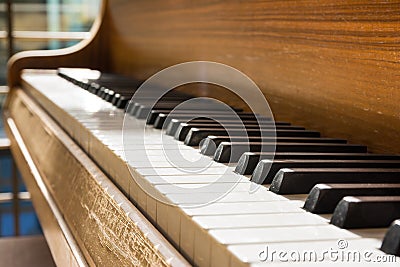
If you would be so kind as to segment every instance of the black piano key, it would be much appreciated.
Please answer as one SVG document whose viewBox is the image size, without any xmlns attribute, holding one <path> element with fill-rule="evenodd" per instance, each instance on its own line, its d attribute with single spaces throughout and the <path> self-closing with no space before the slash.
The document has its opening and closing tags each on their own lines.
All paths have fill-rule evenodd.
<svg viewBox="0 0 400 267">
<path fill-rule="evenodd" d="M 150 106 L 149 104 L 137 103 L 133 108 L 130 114 L 135 117 L 139 119 L 146 119 L 150 113 L 152 109 L 155 109 L 168 111 L 172 109 L 182 103 L 184 101 L 173 101 L 165 100 L 167 101 L 158 102 L 151 106 L 153 104 L 152 102 Z"/>
<path fill-rule="evenodd" d="M 173 119 L 171 120 L 169 124 L 166 128 L 166 130 L 165 134 L 172 136 L 175 136 L 176 132 L 182 123 L 185 123 L 191 125 L 196 125 L 203 126 L 203 128 L 207 126 L 211 128 L 215 126 L 216 125 L 235 124 L 239 124 L 241 123 L 245 125 L 250 124 L 257 124 L 268 125 L 287 126 L 291 126 L 290 123 L 284 122 L 274 122 L 268 119 L 268 120 L 260 118 L 258 121 L 254 118 L 254 119 L 249 118 L 251 119 L 241 120 L 240 121 L 233 119 L 227 120 L 227 119 L 215 121 L 211 119 L 208 119 L 192 120 L 189 122 L 185 122 L 181 120 Z M 304 127 L 301 128 L 304 129 Z M 198 128 L 200 127 L 195 127 Z"/>
<path fill-rule="evenodd" d="M 169 126 L 167 128 L 166 134 L 168 135 L 175 136 L 178 131 L 182 131 L 183 129 L 186 133 L 192 128 L 200 128 L 198 129 L 207 128 L 223 128 L 228 126 L 229 125 L 235 125 L 236 127 L 240 127 L 240 125 L 254 125 L 258 126 L 259 125 L 256 119 L 252 120 L 251 119 L 249 120 L 244 120 L 246 121 L 240 120 L 232 120 L 228 121 L 226 120 L 222 120 L 217 122 L 212 120 L 208 121 L 210 122 L 208 123 L 188 122 L 187 123 L 183 122 L 179 122 L 177 123 L 173 120 L 171 121 Z M 259 122 L 266 126 L 271 126 L 271 127 L 275 125 L 275 123 L 271 121 L 261 122 L 263 121 L 261 121 Z M 290 127 L 290 125 L 284 125 L 282 126 Z M 301 129 L 305 129 L 302 126 Z"/>
<path fill-rule="evenodd" d="M 133 110 L 134 103 L 132 99 L 130 99 L 125 107 L 125 113 L 130 114 L 132 113 L 132 108 Z"/>
<path fill-rule="evenodd" d="M 125 96 L 121 96 L 117 101 L 115 105 L 118 108 L 122 109 L 126 109 L 127 106 L 131 98 L 132 97 Z"/>
<path fill-rule="evenodd" d="M 100 90 L 101 86 L 98 84 L 94 82 L 92 82 L 90 86 L 89 91 L 93 94 L 97 94 L 98 90 Z"/>
<path fill-rule="evenodd" d="M 271 180 L 270 190 L 278 194 L 304 194 L 309 193 L 312 188 L 317 184 L 330 183 L 356 183 L 360 184 L 365 183 L 400 183 L 400 171 L 397 167 L 387 168 L 379 166 L 375 168 L 368 166 L 364 164 L 363 168 L 345 168 L 350 164 L 339 164 L 339 167 L 335 168 L 285 168 L 278 171 L 272 181 Z M 375 165 L 371 163 L 373 167 Z"/>
<path fill-rule="evenodd" d="M 361 145 L 347 144 L 318 143 L 317 143 L 277 143 L 275 149 L 276 152 L 314 152 L 337 153 L 362 153 L 367 151 L 366 147 Z M 274 143 L 258 143 L 238 142 L 234 143 L 230 142 L 222 142 L 218 147 L 214 155 L 214 161 L 225 163 L 230 162 L 237 162 L 243 153 L 248 152 L 257 152 L 262 151 L 268 152 L 273 151 L 274 147 Z"/>
<path fill-rule="evenodd" d="M 371 228 L 388 227 L 395 219 L 400 218 L 400 196 L 367 196 L 357 197 L 349 196 L 342 199 L 337 205 L 331 218 L 331 223 L 339 227 L 347 229 L 364 228 Z"/>
<path fill-rule="evenodd" d="M 142 103 L 138 102 L 131 102 L 129 105 L 127 111 L 126 109 L 126 113 L 131 115 L 133 116 L 137 111 Z"/>
<path fill-rule="evenodd" d="M 391 225 L 387 231 L 384 238 L 380 249 L 384 252 L 388 254 L 399 256 L 400 256 L 400 220 L 395 220 Z"/>
<path fill-rule="evenodd" d="M 164 112 L 161 110 L 152 110 L 148 116 L 146 120 L 146 124 L 149 125 L 154 125 L 155 122 L 160 113 Z"/>
<path fill-rule="evenodd" d="M 164 114 L 169 115 L 172 110 L 168 111 L 162 110 L 152 110 L 148 117 L 146 124 L 151 125 L 153 125 L 160 114 Z M 174 114 L 185 114 L 189 115 L 192 114 L 198 115 L 196 110 L 193 114 L 193 110 L 187 109 L 180 109 L 178 110 L 174 110 Z M 227 113 L 227 111 L 221 110 L 214 110 L 214 112 L 212 112 L 208 110 L 204 110 L 200 112 L 215 114 L 223 113 L 222 114 Z M 239 108 L 230 107 L 236 112 L 243 112 L 243 110 Z M 210 119 L 202 119 L 204 120 L 200 120 L 200 122 L 204 121 L 209 122 L 216 122 Z M 181 122 L 185 122 L 187 121 L 183 121 Z"/>
<path fill-rule="evenodd" d="M 121 97 L 126 97 L 130 99 L 134 94 L 135 91 L 133 90 L 127 90 L 129 91 L 122 89 L 112 89 L 112 92 L 109 91 L 107 96 L 105 98 L 106 101 L 110 102 L 115 106 Z"/>
<path fill-rule="evenodd" d="M 210 117 L 214 115 L 223 115 L 232 114 L 228 112 L 223 110 L 209 109 L 211 110 L 198 110 L 184 109 L 174 110 L 174 115 L 169 112 L 164 110 L 152 110 L 147 119 L 146 124 L 150 125 L 154 125 L 157 119 L 160 114 L 164 114 L 161 116 L 166 116 L 170 115 L 173 116 L 178 114 L 181 115 L 192 116 L 206 115 Z M 190 120 L 190 123 L 198 122 L 206 122 L 210 124 L 215 124 L 218 123 L 211 119 L 207 118 L 202 118 L 200 119 L 196 118 Z M 240 109 L 236 110 L 234 111 L 238 113 L 238 114 L 242 114 L 243 113 Z M 184 121 L 178 121 L 177 125 L 175 127 L 177 128 L 181 122 L 186 122 L 186 120 L 182 120 Z M 166 133 L 170 136 L 171 134 Z M 170 123 L 174 120 L 176 119 L 173 119 Z"/>
<path fill-rule="evenodd" d="M 126 109 L 126 113 L 132 115 L 136 114 L 137 111 L 141 105 L 149 105 L 154 104 L 156 96 L 150 96 L 152 95 L 144 96 L 140 96 L 135 95 L 135 96 L 129 103 L 129 104 Z M 171 94 L 167 96 L 164 96 L 156 102 L 158 103 L 165 102 L 178 102 L 180 103 L 190 98 L 189 96 L 183 96 Z M 162 111 L 166 111 L 165 107 L 164 109 L 163 107 Z"/>
<path fill-rule="evenodd" d="M 154 128 L 159 129 L 167 129 L 171 121 L 171 120 L 176 119 L 180 120 L 191 119 L 195 116 L 200 119 L 208 119 L 211 117 L 214 119 L 219 120 L 230 120 L 234 119 L 231 114 L 211 114 L 211 116 L 198 116 L 198 115 L 192 112 L 191 114 L 187 114 L 181 113 L 170 115 L 166 113 L 160 113 L 155 122 L 154 123 Z M 255 119 L 262 121 L 271 121 L 271 118 L 269 118 L 251 113 L 241 112 L 237 112 L 236 115 L 242 120 L 257 120 Z"/>
<path fill-rule="evenodd" d="M 110 88 L 108 88 L 104 90 L 102 96 L 101 94 L 101 98 L 108 102 L 111 102 L 114 97 L 116 93 L 116 91 Z"/>
<path fill-rule="evenodd" d="M 101 87 L 99 91 L 97 92 L 97 96 L 100 96 L 98 97 L 103 98 L 106 93 L 107 93 L 109 89 L 105 87 Z"/>
<path fill-rule="evenodd" d="M 164 129 L 168 123 L 168 118 L 171 118 L 172 120 L 172 116 L 169 116 L 169 113 L 159 113 L 153 124 L 153 127 L 157 129 Z"/>
<path fill-rule="evenodd" d="M 98 78 L 94 79 L 89 79 L 88 82 L 95 82 L 101 85 L 103 85 L 109 87 L 114 87 L 137 88 L 143 82 L 129 77 L 118 74 L 110 73 L 106 73 L 102 72 Z"/>
<path fill-rule="evenodd" d="M 164 95 L 160 98 L 158 92 L 151 92 L 147 93 L 141 93 L 140 95 L 136 94 L 134 96 L 127 112 L 128 113 L 134 116 L 142 105 L 147 107 L 154 106 L 153 108 L 156 109 L 159 105 L 161 110 L 168 112 L 174 107 L 193 97 L 185 94 L 181 94 L 177 92 L 170 92 Z M 171 106 L 172 102 L 175 104 Z M 167 104 L 170 107 L 166 107 Z"/>
<path fill-rule="evenodd" d="M 176 140 L 183 141 L 186 137 L 190 130 L 190 129 L 194 128 L 201 129 L 205 128 L 214 129 L 225 129 L 229 130 L 238 129 L 252 129 L 269 130 L 273 129 L 294 130 L 305 130 L 304 127 L 298 126 L 286 125 L 262 124 L 253 124 L 255 123 L 245 124 L 241 123 L 235 124 L 213 125 L 195 124 L 181 123 L 176 131 L 174 136 Z"/>
<path fill-rule="evenodd" d="M 111 102 L 115 94 L 115 91 L 110 89 L 111 90 L 108 90 L 106 95 L 104 96 L 104 100 L 108 102 Z"/>
<path fill-rule="evenodd" d="M 247 142 L 245 141 L 254 142 L 267 142 L 288 143 L 331 143 L 344 144 L 348 142 L 344 139 L 328 138 L 317 138 L 287 137 L 265 138 L 254 136 L 249 137 L 237 136 L 208 136 L 202 144 L 200 152 L 205 155 L 209 156 L 214 155 L 216 150 L 220 143 L 225 142 Z"/>
<path fill-rule="evenodd" d="M 181 123 L 176 132 L 174 137 L 175 139 L 180 141 L 184 141 L 191 128 L 204 129 L 202 128 L 215 129 L 226 129 L 227 131 L 234 130 L 248 129 L 269 130 L 277 129 L 288 130 L 304 130 L 304 127 L 296 126 L 279 125 L 265 124 L 245 124 L 241 123 L 237 124 L 226 124 L 222 126 L 214 125 L 201 125 L 193 124 Z"/>
<path fill-rule="evenodd" d="M 112 103 L 115 107 L 117 103 L 118 102 L 122 95 L 119 93 L 115 93 L 111 100 L 111 105 Z"/>
<path fill-rule="evenodd" d="M 131 113 L 134 117 L 147 118 L 152 110 L 157 110 L 165 111 L 165 113 L 169 113 L 180 105 L 182 105 L 186 100 L 186 98 L 179 99 L 174 99 L 176 100 L 168 99 L 161 99 L 156 103 L 154 105 L 154 100 L 146 103 L 141 103 L 140 108 Z M 197 110 L 201 111 L 206 110 L 224 110 L 225 106 L 218 105 L 218 102 L 211 100 L 202 100 L 190 104 L 190 108 L 193 112 L 195 114 Z M 187 106 L 180 106 L 182 111 L 187 109 Z"/>
<path fill-rule="evenodd" d="M 68 71 L 70 70 L 65 70 L 65 74 L 63 69 L 58 74 L 65 79 L 96 95 L 107 97 L 104 93 L 105 89 L 109 89 L 115 93 L 119 93 L 121 92 L 128 91 L 132 92 L 137 89 L 142 82 L 131 78 L 115 74 L 105 73 L 101 73 L 98 78 L 94 79 L 81 80 L 83 77 L 73 77 L 76 70 Z M 109 99 L 108 99 L 107 101 L 113 101 Z"/>
<path fill-rule="evenodd" d="M 316 131 L 304 130 L 284 130 L 280 129 L 274 130 L 262 130 L 261 132 L 257 129 L 250 129 L 245 132 L 241 130 L 237 130 L 233 129 L 234 130 L 229 130 L 229 135 L 236 136 L 256 136 L 271 137 L 275 135 L 278 137 L 319 137 L 320 133 Z M 228 132 L 224 129 L 204 128 L 206 129 L 191 128 L 185 139 L 184 144 L 191 146 L 198 146 L 202 140 L 211 135 L 228 135 Z"/>
<path fill-rule="evenodd" d="M 283 169 L 287 169 L 300 168 L 305 169 L 309 168 L 311 173 L 313 169 L 324 168 L 398 168 L 400 165 L 400 161 L 385 161 L 363 160 L 274 160 L 272 161 L 267 159 L 265 160 L 261 160 L 257 165 L 252 175 L 251 181 L 261 184 L 269 184 L 278 172 L 279 170 Z M 330 181 L 330 183 L 337 183 L 334 181 Z M 290 173 L 289 169 L 286 173 Z M 318 182 L 321 183 L 328 183 L 326 182 Z M 304 170 L 305 173 L 308 170 Z"/>
<path fill-rule="evenodd" d="M 60 68 L 58 69 L 57 70 L 57 75 L 67 80 L 69 80 L 69 76 L 63 71 L 64 70 Z"/>
<path fill-rule="evenodd" d="M 112 89 L 108 88 L 106 88 L 103 92 L 100 97 L 104 100 L 108 102 L 110 102 L 115 93 Z"/>
<path fill-rule="evenodd" d="M 318 184 L 313 187 L 310 192 L 306 200 L 304 205 L 304 209 L 315 214 L 332 213 L 339 202 L 343 197 L 348 196 L 400 196 L 400 184 L 383 184 L 381 183 L 377 184 L 363 183 L 361 184 Z M 398 174 L 400 178 L 400 169 Z M 375 176 L 376 180 L 380 178 Z"/>
<path fill-rule="evenodd" d="M 119 101 L 124 100 L 126 105 L 130 99 L 131 99 L 134 94 L 134 92 L 132 91 L 128 92 L 122 91 L 117 91 L 114 95 L 111 101 L 111 103 L 115 106 L 119 108 L 121 108 L 118 104 Z M 121 102 L 120 105 L 122 104 Z"/>
<path fill-rule="evenodd" d="M 151 113 L 152 110 L 159 110 L 164 111 L 168 113 L 169 112 L 175 108 L 180 104 L 183 102 L 176 102 L 166 101 L 164 102 L 159 102 L 157 103 L 152 107 L 146 104 L 142 104 L 139 108 L 135 109 L 136 110 L 132 112 L 132 115 L 139 119 L 147 119 Z M 196 111 L 202 111 L 207 110 L 210 114 L 214 113 L 211 111 L 216 111 L 221 110 L 222 107 L 217 107 L 219 106 L 214 103 L 208 102 L 204 103 L 194 103 L 190 105 L 190 113 L 195 114 L 198 112 Z M 181 111 L 183 111 L 186 109 L 182 106 Z"/>
<path fill-rule="evenodd" d="M 77 86 L 81 87 L 82 82 L 78 80 L 73 79 L 71 82 Z"/>
<path fill-rule="evenodd" d="M 135 99 L 131 101 L 137 101 L 135 102 L 131 102 L 126 112 L 127 113 L 133 116 L 137 116 L 135 115 L 137 114 L 139 109 L 141 108 L 145 109 L 150 110 L 150 106 L 148 105 L 154 104 L 150 102 L 150 104 L 148 100 L 144 101 L 139 99 Z M 161 110 L 165 110 L 167 108 L 163 107 L 158 108 Z M 163 104 L 164 103 L 169 102 L 170 100 L 164 100 Z M 172 100 L 174 102 L 180 101 L 178 100 Z"/>
<path fill-rule="evenodd" d="M 259 161 L 266 159 L 311 159 L 330 160 L 334 159 L 349 160 L 357 160 L 361 159 L 370 160 L 400 160 L 400 155 L 386 155 L 382 154 L 360 153 L 291 153 L 293 152 L 285 153 L 256 152 L 245 152 L 240 158 L 236 166 L 235 170 L 238 174 L 247 175 L 252 174 Z"/>
<path fill-rule="evenodd" d="M 100 98 L 100 96 L 103 92 L 106 88 L 107 90 L 107 88 L 103 86 L 99 86 L 101 87 L 96 91 L 95 95 L 99 96 Z"/>
</svg>

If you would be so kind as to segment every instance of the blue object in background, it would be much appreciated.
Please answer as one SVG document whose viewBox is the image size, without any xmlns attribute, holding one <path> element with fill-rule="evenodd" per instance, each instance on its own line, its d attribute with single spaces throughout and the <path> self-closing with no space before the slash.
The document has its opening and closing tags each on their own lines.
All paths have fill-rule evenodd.
<svg viewBox="0 0 400 267">
<path fill-rule="evenodd" d="M 20 212 L 19 216 L 20 224 L 20 235 L 34 235 L 43 234 L 38 220 L 32 205 L 31 201 L 20 201 Z M 14 236 L 14 218 L 12 206 L 12 202 L 0 203 L 0 237 Z"/>
<path fill-rule="evenodd" d="M 19 200 L 19 227 L 20 235 L 35 235 L 42 234 L 42 231 L 31 201 L 25 200 Z M 14 225 L 14 218 L 12 202 L 10 201 L 2 201 L 0 204 L 0 237 L 13 236 L 15 232 Z M 12 192 L 12 173 L 13 161 L 11 155 L 0 156 L 0 194 Z M 26 192 L 26 188 L 20 175 L 18 172 L 19 188 L 19 192 Z M 4 138 L 5 134 L 2 120 L 0 118 L 0 138 Z M 0 114 L 1 112 L 1 105 L 4 99 L 0 95 Z"/>
</svg>

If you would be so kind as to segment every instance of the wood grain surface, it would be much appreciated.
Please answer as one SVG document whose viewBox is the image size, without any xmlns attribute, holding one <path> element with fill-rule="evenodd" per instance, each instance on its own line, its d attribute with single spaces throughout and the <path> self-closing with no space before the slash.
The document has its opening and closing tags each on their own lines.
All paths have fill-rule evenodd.
<svg viewBox="0 0 400 267">
<path fill-rule="evenodd" d="M 371 1 L 363 0 L 345 1 L 341 0 L 301 1 L 235 1 L 211 0 L 197 1 L 175 0 L 110 0 L 105 2 L 104 15 L 98 34 L 99 40 L 88 48 L 90 62 L 75 61 L 81 65 L 96 65 L 100 69 L 134 76 L 144 79 L 168 66 L 186 61 L 205 60 L 227 64 L 243 72 L 255 81 L 268 100 L 277 119 L 287 120 L 319 130 L 326 136 L 349 138 L 350 142 L 367 144 L 375 152 L 400 152 L 400 78 L 400 1 Z M 73 61 L 64 60 L 63 64 L 73 65 Z M 213 91 L 202 88 L 202 95 Z"/>
</svg>

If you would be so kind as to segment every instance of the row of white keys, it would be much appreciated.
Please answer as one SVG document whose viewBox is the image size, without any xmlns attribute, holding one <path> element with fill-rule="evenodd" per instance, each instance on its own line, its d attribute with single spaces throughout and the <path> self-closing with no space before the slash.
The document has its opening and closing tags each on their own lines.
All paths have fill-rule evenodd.
<svg viewBox="0 0 400 267">
<path fill-rule="evenodd" d="M 156 200 L 142 192 L 136 195 L 135 199 L 138 204 L 160 228 L 163 232 L 167 234 L 188 258 L 201 265 L 223 266 L 227 264 L 265 264 L 260 262 L 258 250 L 266 244 L 279 248 L 301 248 L 305 246 L 318 251 L 325 244 L 333 244 L 340 238 L 361 247 L 375 249 L 379 241 L 375 239 L 363 239 L 357 235 L 328 224 L 327 219 L 302 211 L 302 201 L 290 201 L 269 191 L 264 187 L 260 186 L 259 190 L 252 194 L 249 193 L 251 184 L 246 178 L 240 179 L 233 173 L 222 183 L 217 183 L 211 188 L 196 189 L 196 194 L 188 193 L 184 188 L 194 188 L 204 186 L 205 182 L 215 181 L 222 172 L 231 171 L 227 166 L 211 161 L 212 167 L 208 174 L 197 175 L 184 173 L 177 173 L 166 159 L 161 148 L 153 147 L 163 143 L 159 131 L 146 129 L 150 148 L 146 159 L 140 158 L 128 159 L 136 174 L 136 178 L 148 182 L 155 190 L 179 206 L 173 207 Z M 124 153 L 121 127 L 124 114 L 99 98 L 88 93 L 87 98 L 91 98 L 93 111 L 97 108 L 100 112 L 89 113 L 73 104 L 65 104 L 59 94 L 54 100 L 63 108 L 71 111 L 71 115 L 75 117 L 88 132 L 94 136 L 124 162 Z M 231 186 L 233 190 L 217 201 L 203 207 L 191 208 L 187 205 L 198 204 L 221 195 Z M 185 158 L 194 159 L 199 157 L 198 151 L 192 148 L 183 148 Z M 143 130 L 144 121 L 137 121 L 138 130 Z M 134 140 L 125 145 L 134 147 L 138 144 Z M 155 176 L 153 172 L 148 170 L 153 168 L 162 175 Z M 108 116 L 107 109 L 114 115 Z M 83 89 L 76 88 L 84 93 Z"/>
<path fill-rule="evenodd" d="M 302 203 L 288 201 L 270 192 L 266 191 L 258 194 L 251 194 L 244 192 L 238 194 L 233 193 L 227 198 L 222 198 L 218 202 L 199 208 L 182 208 L 180 212 L 175 208 L 175 213 L 167 212 L 163 213 L 162 208 L 162 203 L 157 203 L 151 205 L 152 200 L 147 196 L 146 211 L 149 216 L 162 228 L 164 232 L 172 236 L 179 234 L 179 243 L 176 241 L 178 237 L 172 238 L 181 248 L 185 255 L 192 259 L 198 264 L 207 266 L 212 263 L 209 260 L 211 256 L 211 240 L 206 228 L 200 228 L 197 221 L 195 224 L 194 218 L 206 216 L 214 216 L 218 221 L 222 211 L 226 212 L 225 216 L 230 216 L 234 214 L 241 216 L 257 215 L 262 216 L 268 214 L 294 213 L 301 212 L 300 207 Z M 177 170 L 171 166 L 166 167 L 156 167 L 155 172 L 161 172 L 160 176 L 154 176 L 154 169 L 152 168 L 139 168 L 135 170 L 137 174 L 143 177 L 153 185 L 188 183 L 205 183 L 210 182 L 220 177 L 204 174 L 185 177 L 186 173 L 177 173 Z M 186 204 L 188 197 L 191 199 L 200 199 L 195 195 L 187 193 L 185 198 L 182 194 L 175 195 L 166 193 L 165 195 L 171 198 L 177 204 Z M 227 172 L 225 165 L 214 163 L 220 167 L 213 172 L 213 170 L 208 174 L 219 174 Z M 245 222 L 254 222 L 252 221 L 242 220 L 236 227 L 246 227 Z M 260 223 L 263 218 L 259 218 L 257 226 L 262 230 Z M 170 220 L 165 220 L 165 215 L 172 217 Z M 245 177 L 242 182 L 250 183 Z M 225 259 L 229 259 L 229 255 L 225 254 Z M 246 201 L 242 198 L 247 194 Z M 197 154 L 198 151 L 191 150 Z M 164 214 L 161 217 L 158 213 Z M 153 165 L 157 166 L 157 161 Z M 260 190 L 265 189 L 262 186 Z M 142 202 L 138 200 L 139 205 Z M 179 217 L 180 223 L 177 223 Z M 161 149 L 157 152 L 161 153 Z M 228 168 L 230 172 L 233 170 Z M 257 205 L 253 204 L 257 201 Z M 254 232 L 254 229 L 249 229 Z"/>
<path fill-rule="evenodd" d="M 278 196 L 265 190 L 261 199 L 244 192 L 237 192 L 226 195 L 230 197 L 217 201 L 223 203 L 214 203 L 202 208 L 195 209 L 189 208 L 174 212 L 163 212 L 161 203 L 149 205 L 149 202 L 155 202 L 147 197 L 147 212 L 159 225 L 169 236 L 176 240 L 178 232 L 180 236 L 179 245 L 183 253 L 197 264 L 204 266 L 222 266 L 236 262 L 242 262 L 243 258 L 232 257 L 227 249 L 231 246 L 245 246 L 247 241 L 249 244 L 260 243 L 280 243 L 285 241 L 288 246 L 292 244 L 297 247 L 304 242 L 311 244 L 315 244 L 314 248 L 319 250 L 318 240 L 331 239 L 331 243 L 337 242 L 338 239 L 351 240 L 357 240 L 357 244 L 364 244 L 364 247 L 373 249 L 374 254 L 383 254 L 372 246 L 371 240 L 376 244 L 377 240 L 373 239 L 362 239 L 358 236 L 348 231 L 339 229 L 333 225 L 328 225 L 326 220 L 318 216 L 307 213 L 302 214 L 300 208 L 304 202 L 298 202 L 291 211 L 288 204 L 282 205 L 283 209 L 274 210 L 275 205 L 269 202 L 265 207 L 262 201 L 272 201 L 266 197 L 269 193 Z M 155 162 L 156 169 L 138 168 L 137 173 L 155 186 L 163 183 L 170 184 L 189 183 L 178 176 L 175 169 L 168 165 L 158 166 L 159 162 Z M 170 194 L 164 192 L 166 196 L 176 204 L 193 204 L 193 199 L 197 199 L 201 204 L 204 200 L 200 200 L 203 195 L 191 194 Z M 235 225 L 226 224 L 212 225 L 210 221 L 218 222 L 238 219 Z M 199 177 L 204 182 L 209 182 L 208 176 L 190 177 L 194 180 Z M 288 228 L 294 220 L 296 228 Z M 180 226 L 176 223 L 178 214 L 180 218 Z M 159 176 L 152 176 L 154 171 L 159 172 Z M 165 220 L 165 216 L 169 216 L 174 219 Z M 154 215 L 154 207 L 159 208 Z M 288 216 L 278 220 L 279 216 Z M 222 165 L 215 163 L 223 170 Z M 204 217 L 208 225 L 204 224 Z M 301 199 L 305 196 L 297 196 Z M 269 214 L 270 218 L 264 218 Z M 254 259 L 256 263 L 260 259 Z M 287 239 L 283 236 L 285 232 Z M 147 174 L 145 170 L 150 170 Z M 274 222 L 273 218 L 278 218 Z M 289 222 L 289 226 L 284 224 Z M 245 203 L 247 201 L 254 203 Z M 179 230 L 173 228 L 179 227 Z M 235 239 L 231 237 L 240 237 Z"/>
<path fill-rule="evenodd" d="M 243 228 L 239 231 L 249 231 L 254 234 L 253 238 L 259 237 L 258 231 L 274 231 L 281 228 L 282 223 L 272 225 L 280 227 L 272 229 L 270 224 L 265 228 L 265 215 L 278 215 L 284 213 L 299 215 L 297 212 L 308 218 L 312 218 L 299 208 L 303 203 L 301 202 L 289 201 L 268 191 L 264 187 L 260 187 L 260 193 L 256 194 L 250 194 L 244 190 L 244 192 L 227 194 L 228 197 L 223 198 L 216 202 L 206 206 L 197 208 L 183 208 L 178 212 L 175 208 L 175 213 L 171 212 L 163 212 L 162 203 L 156 203 L 157 214 L 149 217 L 156 216 L 157 224 L 176 242 L 178 235 L 174 239 L 174 235 L 180 234 L 178 244 L 185 255 L 190 258 L 197 264 L 206 266 L 212 264 L 211 260 L 214 260 L 213 265 L 218 266 L 222 260 L 229 261 L 229 256 L 227 252 L 217 257 L 211 255 L 212 247 L 216 245 L 218 249 L 221 243 L 216 242 L 212 244 L 212 239 L 210 235 L 214 230 L 216 234 L 222 234 L 227 231 L 237 231 L 233 226 L 228 224 L 221 229 L 208 228 L 201 225 L 202 220 L 196 222 L 196 218 L 211 217 L 218 222 L 226 216 L 230 216 L 235 215 L 244 218 L 236 224 L 236 228 Z M 156 167 L 156 171 L 165 171 L 159 176 L 147 176 L 153 173 L 146 173 L 137 168 L 138 174 L 156 186 L 165 183 L 166 185 L 192 182 L 209 182 L 208 178 L 213 178 L 207 176 L 199 175 L 184 177 L 177 176 L 174 168 Z M 322 225 L 319 235 L 323 238 L 351 237 L 355 238 L 355 235 L 344 235 L 345 231 L 339 229 L 340 233 L 336 236 L 332 233 L 338 229 L 332 226 L 326 225 L 326 221 L 314 215 L 313 218 L 303 222 L 307 225 L 311 222 L 317 225 Z M 188 199 L 190 200 L 195 199 L 199 200 L 203 195 L 199 195 L 191 193 L 187 194 L 169 194 L 169 192 L 163 193 L 176 204 L 187 204 Z M 148 203 L 155 201 L 147 199 L 147 214 L 153 214 L 150 208 L 155 206 Z M 315 230 L 312 226 L 304 229 L 315 234 Z M 250 243 L 263 241 L 263 239 L 258 239 L 254 240 L 250 239 Z M 173 217 L 170 219 L 163 223 L 165 216 Z M 246 216 L 251 216 L 255 216 L 250 220 L 246 220 Z M 237 242 L 237 240 L 228 240 L 227 246 L 230 242 Z M 221 169 L 224 170 L 224 165 L 219 164 Z M 280 240 L 278 235 L 274 241 Z M 246 178 L 243 182 L 250 183 Z M 312 235 L 313 240 L 317 238 Z M 180 220 L 180 225 L 176 222 Z M 241 240 L 242 243 L 247 240 Z"/>
</svg>

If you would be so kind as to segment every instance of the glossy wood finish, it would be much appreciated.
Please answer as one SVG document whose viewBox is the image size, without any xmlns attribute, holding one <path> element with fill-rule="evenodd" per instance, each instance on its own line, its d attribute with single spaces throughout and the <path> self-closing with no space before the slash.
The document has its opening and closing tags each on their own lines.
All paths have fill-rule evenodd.
<svg viewBox="0 0 400 267">
<path fill-rule="evenodd" d="M 400 1 L 369 1 L 365 0 L 347 1 L 326 0 L 318 1 L 226 1 L 142 0 L 111 0 L 105 3 L 104 16 L 96 25 L 99 29 L 97 36 L 74 49 L 64 50 L 62 55 L 58 52 L 46 52 L 57 57 L 39 57 L 29 58 L 29 53 L 19 55 L 10 62 L 10 85 L 18 83 L 18 70 L 28 67 L 87 66 L 134 76 L 143 79 L 172 64 L 195 60 L 206 60 L 224 63 L 243 71 L 259 85 L 270 103 L 277 119 L 288 120 L 320 130 L 324 135 L 346 138 L 353 142 L 367 144 L 372 151 L 400 152 L 399 119 L 400 81 L 399 77 Z M 216 92 L 203 87 L 199 94 L 203 95 Z"/>
</svg>

